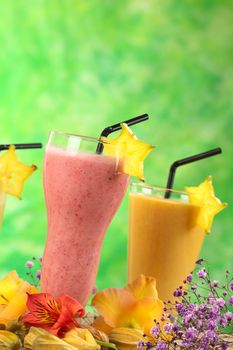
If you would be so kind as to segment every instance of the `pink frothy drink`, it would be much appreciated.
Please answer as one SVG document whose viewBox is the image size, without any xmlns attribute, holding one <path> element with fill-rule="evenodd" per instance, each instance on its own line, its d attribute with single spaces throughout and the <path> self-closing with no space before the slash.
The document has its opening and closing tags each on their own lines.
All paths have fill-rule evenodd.
<svg viewBox="0 0 233 350">
<path fill-rule="evenodd" d="M 55 297 L 65 293 L 75 298 L 85 306 L 95 282 L 103 239 L 107 229 L 123 198 L 128 184 L 128 175 L 117 173 L 117 157 L 108 157 L 104 155 L 100 155 L 95 152 L 99 140 L 74 135 L 52 132 L 46 149 L 44 163 L 44 183 L 48 222 L 48 232 L 42 267 L 42 292 L 50 293 Z"/>
</svg>

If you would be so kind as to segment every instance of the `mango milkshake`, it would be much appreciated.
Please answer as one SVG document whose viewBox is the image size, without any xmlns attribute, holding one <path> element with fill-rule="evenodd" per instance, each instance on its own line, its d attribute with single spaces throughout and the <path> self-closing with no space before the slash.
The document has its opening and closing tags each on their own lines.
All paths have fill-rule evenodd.
<svg viewBox="0 0 233 350">
<path fill-rule="evenodd" d="M 136 277 L 142 273 L 146 275 L 155 277 L 156 279 L 159 296 L 162 300 L 167 300 L 171 299 L 174 291 L 178 286 L 182 284 L 184 279 L 193 269 L 201 248 L 205 234 L 201 228 L 197 226 L 196 221 L 200 208 L 196 205 L 188 203 L 186 195 L 175 191 L 175 199 L 164 199 L 164 189 L 151 188 L 138 184 L 133 184 L 130 196 L 130 213 L 129 236 L 129 263 L 128 267 L 129 281 L 133 281 Z"/>
<path fill-rule="evenodd" d="M 170 190 L 170 198 L 164 198 L 167 190 L 140 183 L 131 184 L 130 204 L 129 244 L 128 257 L 128 275 L 130 283 L 141 274 L 155 277 L 159 296 L 164 301 L 173 299 L 173 292 L 181 285 L 186 277 L 194 268 L 195 262 L 198 258 L 206 232 L 210 232 L 214 216 L 228 205 L 221 203 L 214 193 L 211 177 L 207 177 L 205 181 L 198 186 L 194 187 L 186 187 L 184 192 Z"/>
</svg>

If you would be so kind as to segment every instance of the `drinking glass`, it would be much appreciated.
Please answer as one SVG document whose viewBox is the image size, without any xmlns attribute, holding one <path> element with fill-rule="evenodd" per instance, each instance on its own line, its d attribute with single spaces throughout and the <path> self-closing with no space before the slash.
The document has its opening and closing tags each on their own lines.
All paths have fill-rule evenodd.
<svg viewBox="0 0 233 350">
<path fill-rule="evenodd" d="M 197 216 L 201 207 L 189 203 L 187 193 L 178 191 L 171 190 L 169 199 L 164 199 L 167 189 L 140 183 L 133 183 L 130 190 L 129 233 L 128 262 L 128 277 L 130 282 L 141 274 L 155 277 L 159 296 L 164 301 L 173 299 L 173 293 L 177 287 L 183 284 L 183 281 L 186 277 L 193 269 L 201 248 L 205 235 L 204 231 L 196 224 Z"/>
<path fill-rule="evenodd" d="M 118 158 L 118 151 L 116 146 L 115 158 L 105 155 L 104 148 L 106 143 L 94 138 L 52 131 L 50 134 L 45 153 L 43 168 L 44 190 L 47 210 L 48 224 L 47 240 L 42 265 L 42 292 L 50 293 L 55 297 L 65 293 L 75 298 L 84 305 L 87 301 L 95 282 L 103 239 L 111 221 L 117 210 L 126 192 L 129 176 L 118 171 L 120 162 Z M 99 154 L 96 150 L 99 143 L 102 143 L 103 153 Z"/>
</svg>

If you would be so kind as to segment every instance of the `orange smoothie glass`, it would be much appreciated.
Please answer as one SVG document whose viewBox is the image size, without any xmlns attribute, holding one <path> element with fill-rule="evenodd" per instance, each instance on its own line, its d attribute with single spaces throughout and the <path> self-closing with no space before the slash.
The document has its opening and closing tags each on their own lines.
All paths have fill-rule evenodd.
<svg viewBox="0 0 233 350">
<path fill-rule="evenodd" d="M 88 137 L 57 132 L 51 132 L 46 149 L 43 168 L 44 187 L 48 220 L 48 227 L 47 238 L 42 265 L 42 292 L 49 293 L 56 297 L 64 293 L 74 297 L 85 306 L 94 285 L 99 263 L 101 248 L 106 231 L 124 196 L 128 185 L 129 176 L 118 172 L 118 161 L 116 149 L 116 158 L 104 155 L 104 143 L 102 143 L 103 149 L 103 154 L 96 154 L 97 147 L 100 143 L 99 139 Z"/>
<path fill-rule="evenodd" d="M 173 299 L 173 293 L 177 287 L 183 284 L 183 281 L 190 272 L 194 269 L 195 263 L 199 255 L 205 235 L 204 231 L 196 225 L 196 220 L 200 207 L 189 203 L 187 193 L 178 191 L 171 190 L 171 195 L 169 199 L 164 198 L 167 189 L 152 186 L 140 183 L 134 183 L 131 185 L 130 198 L 130 211 L 128 261 L 128 278 L 130 283 L 141 274 L 156 277 L 159 298 L 165 301 Z"/>
</svg>

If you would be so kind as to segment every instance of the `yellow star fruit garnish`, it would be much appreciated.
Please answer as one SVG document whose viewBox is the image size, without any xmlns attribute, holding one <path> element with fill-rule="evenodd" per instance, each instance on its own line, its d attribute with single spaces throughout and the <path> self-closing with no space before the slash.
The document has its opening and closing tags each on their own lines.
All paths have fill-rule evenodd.
<svg viewBox="0 0 233 350">
<path fill-rule="evenodd" d="M 208 176 L 205 181 L 198 186 L 194 187 L 186 187 L 185 190 L 189 197 L 189 202 L 196 205 L 200 206 L 200 210 L 197 219 L 197 223 L 206 233 L 210 232 L 214 216 L 226 207 L 227 207 L 227 203 L 222 203 L 215 195 L 211 176 Z"/>
<path fill-rule="evenodd" d="M 35 165 L 29 166 L 19 161 L 15 152 L 15 147 L 12 145 L 0 158 L 0 186 L 2 191 L 6 193 L 18 197 L 20 200 L 23 187 L 25 181 L 37 168 Z"/>
<path fill-rule="evenodd" d="M 154 147 L 150 145 L 146 144 L 138 139 L 136 135 L 130 129 L 126 123 L 121 124 L 122 130 L 120 134 L 117 138 L 111 139 L 105 137 L 101 137 L 101 140 L 104 141 L 104 151 L 107 156 L 111 156 L 118 157 L 120 161 L 120 171 L 132 176 L 139 178 L 140 180 L 144 180 L 143 165 L 144 160 Z"/>
</svg>

